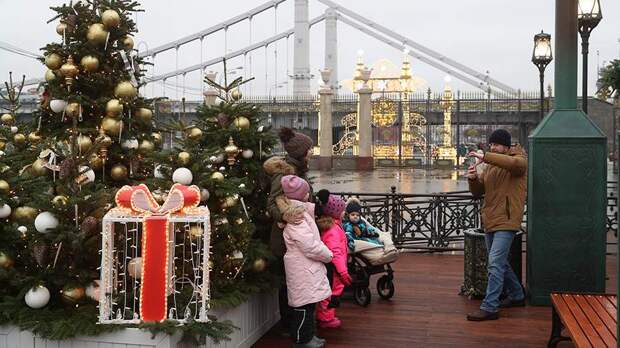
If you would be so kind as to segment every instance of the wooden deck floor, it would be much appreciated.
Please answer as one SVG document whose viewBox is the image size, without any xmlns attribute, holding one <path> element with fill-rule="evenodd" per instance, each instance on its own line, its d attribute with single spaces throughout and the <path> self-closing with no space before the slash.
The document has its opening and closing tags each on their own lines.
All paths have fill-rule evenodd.
<svg viewBox="0 0 620 348">
<path fill-rule="evenodd" d="M 545 347 L 550 333 L 551 311 L 549 307 L 536 307 L 514 308 L 502 310 L 499 320 L 487 322 L 469 322 L 465 320 L 466 313 L 477 309 L 481 301 L 471 300 L 458 295 L 463 276 L 463 257 L 455 255 L 404 254 L 394 265 L 396 294 L 391 301 L 380 300 L 374 288 L 375 275 L 371 281 L 373 294 L 372 303 L 366 308 L 359 307 L 349 299 L 344 300 L 336 315 L 343 320 L 343 326 L 335 330 L 319 330 L 319 335 L 327 339 L 327 347 L 483 347 Z M 278 329 L 274 328 L 254 346 L 257 348 L 291 347 L 291 342 L 289 338 L 280 334 Z M 607 267 L 610 278 L 607 283 L 607 292 L 616 291 L 616 257 L 608 257 Z M 561 343 L 558 347 L 572 347 L 572 343 Z"/>
</svg>

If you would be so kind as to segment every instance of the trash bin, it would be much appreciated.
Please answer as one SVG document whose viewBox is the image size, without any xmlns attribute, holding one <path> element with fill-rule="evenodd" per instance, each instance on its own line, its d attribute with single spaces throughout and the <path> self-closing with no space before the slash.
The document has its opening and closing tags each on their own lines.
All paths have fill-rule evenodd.
<svg viewBox="0 0 620 348">
<path fill-rule="evenodd" d="M 464 281 L 459 294 L 465 295 L 471 298 L 482 298 L 485 296 L 487 284 L 487 252 L 484 231 L 477 229 L 469 229 L 464 232 Z M 509 262 L 518 279 L 522 284 L 522 240 L 523 232 L 519 231 L 515 236 L 511 248 L 509 256 Z"/>
</svg>

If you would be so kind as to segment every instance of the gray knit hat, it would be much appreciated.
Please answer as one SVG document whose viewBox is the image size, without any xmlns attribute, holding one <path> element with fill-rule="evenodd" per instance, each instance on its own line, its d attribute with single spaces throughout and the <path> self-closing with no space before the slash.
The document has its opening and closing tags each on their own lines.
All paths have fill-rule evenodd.
<svg viewBox="0 0 620 348">
<path fill-rule="evenodd" d="M 284 127 L 280 129 L 278 134 L 284 148 L 290 157 L 297 159 L 301 159 L 305 157 L 307 153 L 313 146 L 313 142 L 311 138 L 301 133 L 296 132 L 289 128 Z"/>
</svg>

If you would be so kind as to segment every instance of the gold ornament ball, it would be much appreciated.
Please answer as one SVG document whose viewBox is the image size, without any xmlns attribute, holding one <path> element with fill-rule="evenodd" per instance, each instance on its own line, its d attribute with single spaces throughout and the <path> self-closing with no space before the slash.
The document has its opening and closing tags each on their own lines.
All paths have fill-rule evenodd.
<svg viewBox="0 0 620 348">
<path fill-rule="evenodd" d="M 87 40 L 91 43 L 96 45 L 100 45 L 105 43 L 108 35 L 108 31 L 106 31 L 104 25 L 100 23 L 94 23 L 88 28 L 87 35 Z"/>
<path fill-rule="evenodd" d="M 69 201 L 67 196 L 61 195 L 56 195 L 52 200 L 52 204 L 56 207 L 58 207 L 67 206 Z"/>
<path fill-rule="evenodd" d="M 14 261 L 7 253 L 0 251 L 0 267 L 5 268 L 10 268 L 13 266 L 14 262 Z"/>
<path fill-rule="evenodd" d="M 111 176 L 113 180 L 119 181 L 123 180 L 127 178 L 128 172 L 127 167 L 121 164 L 117 164 L 112 167 L 111 172 Z"/>
<path fill-rule="evenodd" d="M 4 140 L 0 140 L 0 150 L 4 150 L 6 146 L 6 142 Z"/>
<path fill-rule="evenodd" d="M 189 163 L 191 159 L 191 155 L 187 152 L 183 151 L 178 154 L 178 163 L 184 166 L 188 164 L 190 164 Z"/>
<path fill-rule="evenodd" d="M 158 133 L 154 132 L 153 134 L 152 132 L 152 137 L 154 142 L 156 146 L 160 146 L 162 143 L 162 137 L 160 133 Z"/>
<path fill-rule="evenodd" d="M 40 135 L 36 132 L 30 132 L 28 136 L 28 141 L 33 144 L 38 144 L 41 140 L 42 139 Z"/>
<path fill-rule="evenodd" d="M 215 172 L 211 175 L 211 179 L 217 181 L 221 182 L 224 181 L 224 175 L 220 172 Z"/>
<path fill-rule="evenodd" d="M 123 48 L 127 51 L 131 51 L 134 47 L 134 41 L 132 37 L 130 36 L 125 36 L 122 40 L 121 42 L 123 46 Z"/>
<path fill-rule="evenodd" d="M 55 53 L 53 53 L 45 57 L 45 64 L 48 68 L 52 70 L 56 70 L 60 68 L 62 64 L 62 60 L 61 56 Z"/>
<path fill-rule="evenodd" d="M 192 239 L 196 239 L 202 236 L 203 232 L 202 228 L 199 226 L 195 226 L 197 225 L 189 227 L 191 228 L 189 232 L 191 240 Z"/>
<path fill-rule="evenodd" d="M 0 180 L 0 191 L 7 193 L 10 189 L 10 187 L 7 181 L 3 180 Z"/>
<path fill-rule="evenodd" d="M 106 115 L 108 116 L 115 117 L 121 113 L 123 112 L 123 104 L 117 99 L 110 99 L 106 104 Z"/>
<path fill-rule="evenodd" d="M 120 133 L 122 122 L 122 121 L 109 117 L 104 117 L 101 124 L 101 127 L 108 136 L 114 137 L 118 136 Z"/>
<path fill-rule="evenodd" d="M 65 286 L 61 292 L 62 294 L 62 299 L 66 302 L 70 304 L 72 304 L 76 303 L 80 301 L 84 298 L 85 294 L 85 290 L 83 287 L 75 286 Z"/>
<path fill-rule="evenodd" d="M 28 223 L 34 221 L 35 217 L 38 215 L 38 211 L 34 208 L 26 206 L 22 206 L 15 209 L 14 214 L 14 219 L 20 222 Z"/>
<path fill-rule="evenodd" d="M 93 144 L 91 139 L 90 136 L 86 135 L 81 135 L 77 137 L 77 142 L 78 150 L 82 153 L 88 152 L 92 145 Z"/>
<path fill-rule="evenodd" d="M 72 78 L 76 77 L 79 73 L 79 69 L 75 64 L 72 56 L 69 56 L 66 63 L 61 66 L 60 71 L 61 75 L 65 77 L 69 77 Z"/>
<path fill-rule="evenodd" d="M 151 122 L 153 113 L 151 109 L 145 108 L 140 108 L 135 112 L 135 116 L 136 120 L 141 121 L 139 122 L 147 123 Z"/>
<path fill-rule="evenodd" d="M 141 141 L 138 149 L 140 153 L 144 154 L 145 155 L 150 153 L 154 150 L 155 146 L 151 141 L 145 139 Z"/>
<path fill-rule="evenodd" d="M 57 34 L 63 36 L 67 31 L 68 27 L 66 23 L 61 22 L 57 25 L 56 30 Z"/>
<path fill-rule="evenodd" d="M 234 101 L 237 101 L 241 99 L 242 97 L 242 93 L 238 90 L 240 89 L 235 89 L 231 92 L 231 96 Z"/>
<path fill-rule="evenodd" d="M 89 160 L 89 165 L 93 170 L 97 170 L 102 168 L 103 166 L 103 160 L 98 154 L 94 153 L 90 155 Z"/>
<path fill-rule="evenodd" d="M 91 55 L 86 55 L 88 56 L 85 56 L 81 59 L 80 64 L 85 71 L 88 72 L 96 72 L 99 66 L 99 62 L 98 58 Z"/>
<path fill-rule="evenodd" d="M 76 102 L 70 102 L 65 108 L 65 115 L 69 116 L 70 117 L 76 117 L 79 115 L 80 109 L 80 104 Z"/>
<path fill-rule="evenodd" d="M 100 134 L 97 138 L 96 141 L 101 144 L 102 147 L 105 148 L 109 147 L 112 143 L 112 139 L 108 136 L 104 134 Z"/>
<path fill-rule="evenodd" d="M 221 206 L 223 208 L 230 208 L 236 205 L 238 201 L 238 197 L 232 196 L 228 196 L 222 201 Z"/>
<path fill-rule="evenodd" d="M 262 272 L 266 269 L 267 265 L 266 259 L 260 258 L 256 260 L 255 260 L 253 264 L 253 270 L 258 273 Z"/>
<path fill-rule="evenodd" d="M 200 138 L 202 136 L 202 132 L 199 128 L 193 127 L 188 132 L 188 138 L 192 140 L 196 140 Z"/>
<path fill-rule="evenodd" d="M 120 16 L 117 11 L 110 9 L 108 9 L 102 13 L 101 17 L 103 25 L 108 29 L 116 28 L 119 27 L 121 19 Z"/>
<path fill-rule="evenodd" d="M 46 175 L 48 170 L 44 165 L 44 163 L 42 159 L 38 159 L 32 164 L 32 168 L 34 175 L 38 176 L 42 176 Z"/>
<path fill-rule="evenodd" d="M 48 69 L 45 74 L 45 78 L 46 82 L 51 83 L 54 79 L 55 81 L 56 76 L 52 70 Z"/>
<path fill-rule="evenodd" d="M 130 100 L 136 97 L 137 93 L 136 88 L 130 83 L 132 82 L 125 81 L 121 82 L 115 87 L 114 94 L 117 97 L 124 100 Z"/>
<path fill-rule="evenodd" d="M 18 133 L 19 134 L 15 134 L 13 139 L 14 143 L 18 146 L 20 146 L 24 145 L 26 141 L 26 137 L 24 134 Z"/>
<path fill-rule="evenodd" d="M 239 129 L 248 129 L 250 126 L 250 121 L 248 118 L 241 116 L 239 117 L 237 117 L 234 121 L 234 125 Z"/>
<path fill-rule="evenodd" d="M 10 125 L 14 124 L 15 120 L 15 118 L 12 114 L 6 113 L 0 117 L 0 121 L 1 121 L 3 125 Z"/>
</svg>

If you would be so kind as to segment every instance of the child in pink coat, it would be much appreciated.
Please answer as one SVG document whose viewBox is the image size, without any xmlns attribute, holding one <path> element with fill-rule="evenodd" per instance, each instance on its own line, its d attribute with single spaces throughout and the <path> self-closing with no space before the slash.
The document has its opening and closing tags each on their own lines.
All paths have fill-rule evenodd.
<svg viewBox="0 0 620 348">
<path fill-rule="evenodd" d="M 276 203 L 286 224 L 283 231 L 283 235 L 286 248 L 284 259 L 286 281 L 288 292 L 288 303 L 291 308 L 291 335 L 294 341 L 294 347 L 323 347 L 326 341 L 315 336 L 315 307 L 318 302 L 330 297 L 331 293 L 324 263 L 332 262 L 332 253 L 321 240 L 318 229 L 314 220 L 314 204 L 307 202 L 310 188 L 307 182 L 301 178 L 293 175 L 288 175 L 281 178 L 281 184 L 285 197 L 276 197 Z"/>
<path fill-rule="evenodd" d="M 321 239 L 333 254 L 333 258 L 331 264 L 327 267 L 332 269 L 332 290 L 331 297 L 320 302 L 317 311 L 317 319 L 321 328 L 337 328 L 341 326 L 341 321 L 335 315 L 338 299 L 342 293 L 345 286 L 351 285 L 351 278 L 348 273 L 347 264 L 347 239 L 343 229 L 341 220 L 345 207 L 345 201 L 341 198 L 337 196 L 329 194 L 328 190 L 322 190 L 317 194 L 320 202 L 319 216 L 317 223 L 321 232 Z"/>
</svg>

